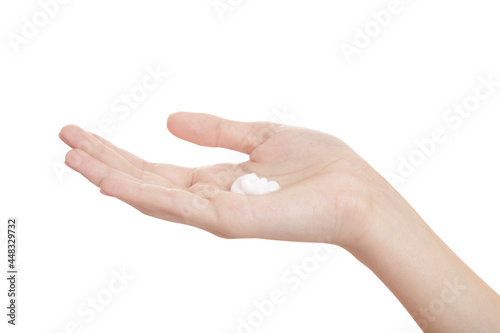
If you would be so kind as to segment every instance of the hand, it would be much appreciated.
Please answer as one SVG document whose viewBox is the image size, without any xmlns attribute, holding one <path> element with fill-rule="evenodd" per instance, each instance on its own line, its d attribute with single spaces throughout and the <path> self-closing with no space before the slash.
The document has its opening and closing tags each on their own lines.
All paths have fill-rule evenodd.
<svg viewBox="0 0 500 333">
<path fill-rule="evenodd" d="M 196 168 L 187 168 L 166 164 L 159 164 L 147 162 L 115 146 L 97 135 L 86 132 L 73 125 L 64 126 L 59 137 L 72 148 L 66 156 L 66 164 L 100 188 L 102 193 L 122 200 L 145 214 L 169 221 L 184 223 L 203 229 L 224 238 L 260 238 L 282 240 L 332 243 L 346 247 L 356 245 L 370 229 L 376 227 L 377 219 L 375 198 L 383 198 L 394 191 L 390 185 L 347 145 L 333 136 L 316 131 L 264 122 L 245 123 L 226 120 L 211 115 L 180 112 L 173 114 L 168 119 L 167 126 L 171 133 L 180 138 L 202 146 L 227 148 L 248 154 L 250 160 L 239 164 L 221 164 Z M 232 183 L 240 176 L 251 172 L 278 182 L 282 189 L 266 195 L 250 196 L 229 192 Z"/>
<path fill-rule="evenodd" d="M 149 163 L 74 125 L 64 127 L 59 136 L 73 149 L 66 155 L 66 163 L 100 188 L 102 193 L 118 198 L 148 215 L 198 227 L 224 238 L 262 238 L 295 241 L 322 242 L 343 246 L 378 276 L 396 296 L 425 332 L 497 332 L 500 327 L 500 297 L 453 253 L 394 189 L 356 153 L 340 140 L 327 134 L 305 129 L 262 122 L 248 123 L 230 121 L 206 114 L 176 113 L 169 117 L 167 126 L 171 133 L 180 138 L 203 146 L 228 148 L 249 154 L 249 161 L 239 164 L 222 164 L 191 169 L 172 165 Z M 235 179 L 248 172 L 279 182 L 281 189 L 265 195 L 251 196 L 228 192 Z M 429 309 L 436 301 L 443 304 L 439 314 L 429 314 Z"/>
</svg>

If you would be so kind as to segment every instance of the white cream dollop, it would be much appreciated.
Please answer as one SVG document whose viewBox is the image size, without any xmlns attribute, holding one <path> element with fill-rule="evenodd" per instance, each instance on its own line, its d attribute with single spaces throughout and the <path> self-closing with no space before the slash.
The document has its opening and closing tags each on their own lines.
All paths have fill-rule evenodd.
<svg viewBox="0 0 500 333">
<path fill-rule="evenodd" d="M 258 195 L 270 193 L 280 189 L 279 184 L 275 181 L 269 181 L 265 178 L 260 178 L 254 173 L 250 174 L 247 174 L 240 177 L 232 184 L 231 188 L 231 192 L 243 194 L 248 195 Z"/>
</svg>

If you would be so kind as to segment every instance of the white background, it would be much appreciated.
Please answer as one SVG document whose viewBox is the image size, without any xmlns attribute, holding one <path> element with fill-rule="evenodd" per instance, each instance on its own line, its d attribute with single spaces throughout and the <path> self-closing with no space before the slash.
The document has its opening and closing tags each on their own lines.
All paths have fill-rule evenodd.
<svg viewBox="0 0 500 333">
<path fill-rule="evenodd" d="M 293 292 L 282 276 L 311 256 L 317 245 L 255 240 L 222 240 L 204 231 L 147 217 L 118 200 L 100 195 L 97 188 L 75 172 L 57 169 L 68 149 L 58 138 L 59 128 L 71 122 L 92 131 L 104 118 L 111 119 L 115 128 L 104 137 L 147 160 L 193 166 L 246 159 L 243 155 L 221 149 L 201 148 L 173 137 L 164 127 L 168 114 L 178 111 L 205 112 L 237 120 L 274 120 L 328 132 L 342 138 L 381 173 L 397 170 L 399 156 L 408 157 L 416 148 L 414 141 L 428 138 L 435 127 L 445 128 L 448 138 L 397 188 L 450 247 L 495 290 L 500 292 L 499 192 L 500 88 L 455 130 L 443 121 L 444 111 L 473 93 L 480 75 L 500 78 L 500 60 L 498 5 L 494 0 L 461 1 L 401 0 L 402 11 L 348 63 L 341 50 L 341 42 L 353 43 L 356 29 L 373 20 L 369 13 L 387 8 L 389 1 L 317 1 L 254 0 L 232 1 L 232 10 L 219 16 L 211 0 L 181 1 L 123 0 L 117 1 L 75 0 L 63 5 L 50 21 L 16 51 L 8 37 L 22 32 L 25 16 L 29 21 L 42 9 L 36 0 L 19 0 L 0 3 L 0 123 L 1 149 L 0 236 L 5 236 L 5 221 L 10 215 L 19 217 L 19 325 L 13 329 L 6 322 L 6 279 L 0 283 L 1 331 L 61 333 L 73 320 L 81 332 L 237 332 L 239 318 L 246 320 L 257 310 L 253 302 L 268 299 L 275 288 L 281 290 L 287 298 L 251 332 L 418 332 L 405 310 L 377 278 L 345 251 L 338 249 Z M 111 110 L 113 102 L 142 82 L 148 66 L 169 72 L 169 77 L 122 120 Z M 135 278 L 88 323 L 76 311 L 89 297 L 102 296 L 115 271 L 124 270 Z M 6 270 L 5 238 L 0 238 L 2 271 Z"/>
</svg>

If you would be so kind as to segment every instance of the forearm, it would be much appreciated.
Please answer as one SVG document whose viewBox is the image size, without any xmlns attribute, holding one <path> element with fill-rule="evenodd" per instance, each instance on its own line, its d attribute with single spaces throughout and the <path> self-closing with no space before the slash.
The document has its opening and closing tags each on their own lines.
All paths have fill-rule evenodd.
<svg viewBox="0 0 500 333">
<path fill-rule="evenodd" d="M 425 332 L 500 332 L 500 296 L 494 291 L 454 254 L 406 202 L 401 198 L 391 203 L 392 208 L 381 210 L 388 213 L 381 213 L 376 227 L 360 241 L 361 247 L 350 250 L 358 259 L 375 273 L 394 294 Z"/>
</svg>

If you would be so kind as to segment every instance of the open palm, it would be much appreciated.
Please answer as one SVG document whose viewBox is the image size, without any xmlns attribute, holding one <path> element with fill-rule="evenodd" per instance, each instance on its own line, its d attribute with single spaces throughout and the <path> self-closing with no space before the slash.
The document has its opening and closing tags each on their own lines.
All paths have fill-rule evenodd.
<svg viewBox="0 0 500 333">
<path fill-rule="evenodd" d="M 74 125 L 64 126 L 59 137 L 72 148 L 66 156 L 66 164 L 81 174 L 101 189 L 102 193 L 122 200 L 145 214 L 170 221 L 183 223 L 204 229 L 223 238 L 260 238 L 299 241 L 323 242 L 341 245 L 348 245 L 363 235 L 367 228 L 374 195 L 380 185 L 384 187 L 384 181 L 371 167 L 343 142 L 333 136 L 316 131 L 264 122 L 245 123 L 232 121 L 205 114 L 179 112 L 171 115 L 166 124 L 171 133 L 180 138 L 199 145 L 232 149 L 249 155 L 249 160 L 239 164 L 220 164 L 195 168 L 188 168 L 167 164 L 150 163 L 133 155 L 98 136 L 87 132 Z M 267 195 L 248 196 L 230 192 L 231 185 L 240 175 L 251 173 L 279 182 L 281 189 Z"/>
</svg>

